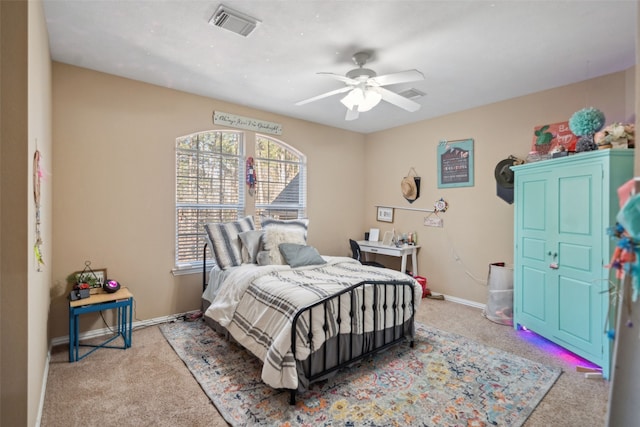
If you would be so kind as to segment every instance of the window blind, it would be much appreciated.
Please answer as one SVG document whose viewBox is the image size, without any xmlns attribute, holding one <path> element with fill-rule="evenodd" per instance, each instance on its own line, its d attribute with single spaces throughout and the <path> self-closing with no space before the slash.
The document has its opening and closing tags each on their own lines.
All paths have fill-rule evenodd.
<svg viewBox="0 0 640 427">
<path fill-rule="evenodd" d="M 202 263 L 204 254 L 202 249 L 206 240 L 203 225 L 209 222 L 224 222 L 236 220 L 243 216 L 245 204 L 243 182 L 244 173 L 243 166 L 243 136 L 242 132 L 226 131 L 208 131 L 177 138 L 176 143 L 176 241 L 175 260 L 177 268 L 188 268 Z"/>
<path fill-rule="evenodd" d="M 255 197 L 256 223 L 259 223 L 260 214 L 280 219 L 291 219 L 304 218 L 306 214 L 306 157 L 296 150 L 281 141 L 261 135 L 256 136 L 256 154 L 255 163 L 257 179 L 257 186 Z"/>
</svg>

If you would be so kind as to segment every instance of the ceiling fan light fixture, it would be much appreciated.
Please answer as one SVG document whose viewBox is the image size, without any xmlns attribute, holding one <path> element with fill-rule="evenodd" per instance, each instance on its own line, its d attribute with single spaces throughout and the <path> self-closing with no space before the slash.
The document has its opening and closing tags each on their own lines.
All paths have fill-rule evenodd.
<svg viewBox="0 0 640 427">
<path fill-rule="evenodd" d="M 340 102 L 346 107 L 351 110 L 360 105 L 364 101 L 365 97 L 364 93 L 362 89 L 357 87 L 348 92 L 346 96 L 342 98 Z"/>
<path fill-rule="evenodd" d="M 421 105 L 409 98 L 424 96 L 423 92 L 415 90 L 403 96 L 384 87 L 386 86 L 424 80 L 424 75 L 419 71 L 414 69 L 378 76 L 375 71 L 363 67 L 372 55 L 367 52 L 358 52 L 352 57 L 358 68 L 348 71 L 344 76 L 339 74 L 324 72 L 318 73 L 342 82 L 346 84 L 342 88 L 330 91 L 296 103 L 296 105 L 302 105 L 341 93 L 345 94 L 340 101 L 347 109 L 345 120 L 356 120 L 361 112 L 369 111 L 383 101 L 410 112 L 418 111 Z"/>
<path fill-rule="evenodd" d="M 382 95 L 374 88 L 369 88 L 363 89 L 359 87 L 356 87 L 348 93 L 345 97 L 341 99 L 341 103 L 351 110 L 355 108 L 360 112 L 369 111 L 379 103 L 382 99 Z"/>
<path fill-rule="evenodd" d="M 379 104 L 382 99 L 382 95 L 374 88 L 368 88 L 364 93 L 364 99 L 358 106 L 358 111 L 361 112 L 369 111 L 374 107 Z"/>
</svg>

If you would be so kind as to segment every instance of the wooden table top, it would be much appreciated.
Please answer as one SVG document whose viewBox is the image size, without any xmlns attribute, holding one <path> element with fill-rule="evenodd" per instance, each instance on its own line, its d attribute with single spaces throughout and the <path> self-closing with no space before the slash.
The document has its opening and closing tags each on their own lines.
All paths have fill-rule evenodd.
<svg viewBox="0 0 640 427">
<path fill-rule="evenodd" d="M 74 301 L 70 301 L 70 307 L 75 307 L 102 303 L 128 299 L 133 297 L 130 291 L 126 288 L 120 288 L 117 292 L 113 293 L 102 293 L 92 294 L 89 298 L 79 299 Z"/>
</svg>

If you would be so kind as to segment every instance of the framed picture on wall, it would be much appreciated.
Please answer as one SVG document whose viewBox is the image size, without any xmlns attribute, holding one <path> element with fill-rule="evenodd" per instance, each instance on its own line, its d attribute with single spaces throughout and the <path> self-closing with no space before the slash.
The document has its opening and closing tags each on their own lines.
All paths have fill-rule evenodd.
<svg viewBox="0 0 640 427">
<path fill-rule="evenodd" d="M 467 140 L 449 141 L 441 141 L 437 148 L 438 188 L 463 187 L 474 187 L 474 152 L 473 139 L 465 139 Z"/>
<path fill-rule="evenodd" d="M 383 207 L 379 206 L 378 208 L 377 206 L 377 219 L 378 221 L 387 222 L 393 222 L 393 208 L 389 207 Z"/>
</svg>

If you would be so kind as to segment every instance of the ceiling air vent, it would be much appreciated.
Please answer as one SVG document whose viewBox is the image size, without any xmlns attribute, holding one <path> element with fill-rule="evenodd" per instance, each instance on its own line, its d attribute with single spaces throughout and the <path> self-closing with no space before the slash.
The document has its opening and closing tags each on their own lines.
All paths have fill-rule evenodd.
<svg viewBox="0 0 640 427">
<path fill-rule="evenodd" d="M 232 9 L 224 5 L 220 5 L 209 21 L 209 24 L 218 27 L 223 28 L 246 37 L 254 30 L 260 21 L 247 15 Z"/>
<path fill-rule="evenodd" d="M 413 88 L 405 90 L 399 93 L 398 94 L 406 98 L 411 99 L 416 99 L 422 97 L 426 95 L 425 93 Z"/>
</svg>

